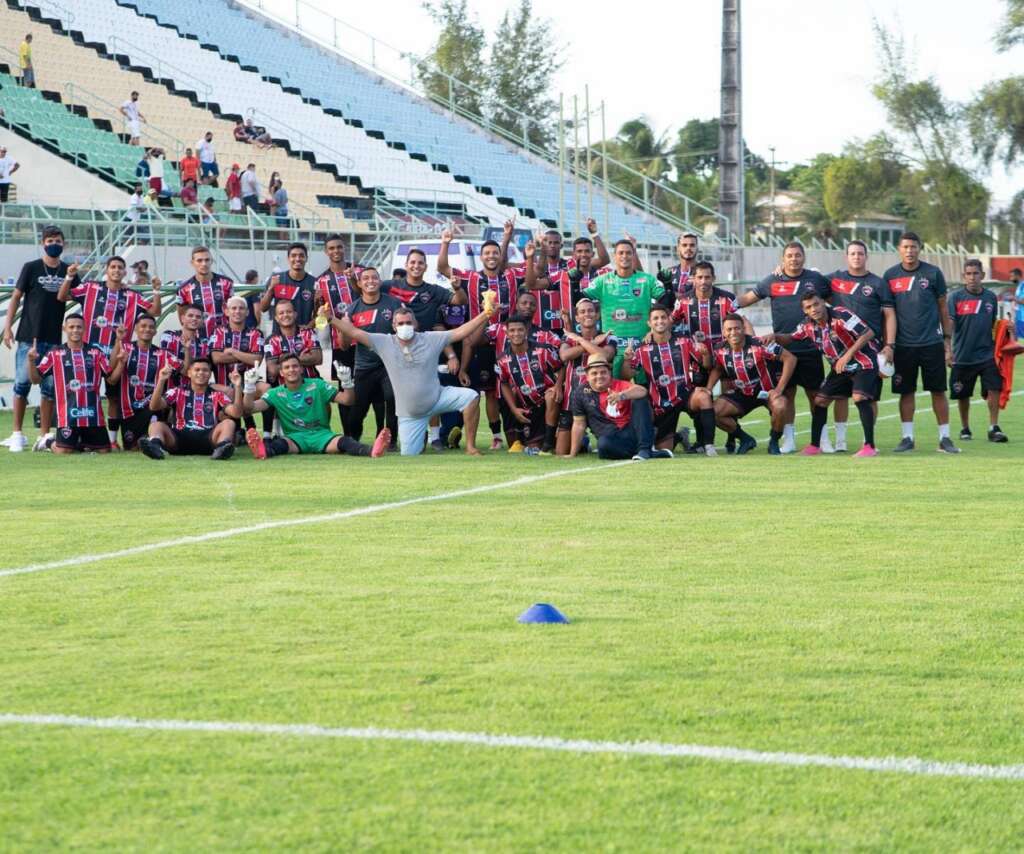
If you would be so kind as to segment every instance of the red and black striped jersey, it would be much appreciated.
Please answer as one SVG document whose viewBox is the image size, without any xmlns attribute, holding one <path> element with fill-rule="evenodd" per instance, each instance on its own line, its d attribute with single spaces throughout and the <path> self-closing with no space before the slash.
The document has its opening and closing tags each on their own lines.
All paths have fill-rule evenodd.
<svg viewBox="0 0 1024 854">
<path fill-rule="evenodd" d="M 708 300 L 699 298 L 693 288 L 686 289 L 675 301 L 675 305 L 671 316 L 675 333 L 691 337 L 696 341 L 708 344 L 712 349 L 721 345 L 724 340 L 722 332 L 722 319 L 738 309 L 734 295 L 725 290 L 714 287 Z"/>
<path fill-rule="evenodd" d="M 487 326 L 484 334 L 487 341 L 493 344 L 498 354 L 505 352 L 507 348 L 507 329 L 505 323 L 492 323 Z M 555 333 L 532 326 L 528 331 L 527 335 L 529 347 L 535 344 L 541 344 L 552 347 L 557 351 L 561 345 L 561 338 Z"/>
<path fill-rule="evenodd" d="M 452 280 L 458 279 L 467 294 L 470 320 L 482 313 L 484 294 L 489 290 L 494 291 L 498 298 L 498 309 L 495 318 L 497 322 L 506 322 L 517 299 L 518 291 L 522 284 L 522 276 L 517 274 L 513 269 L 508 268 L 499 276 L 490 276 L 483 272 L 473 271 L 452 270 Z"/>
<path fill-rule="evenodd" d="M 633 353 L 632 362 L 633 371 L 642 369 L 647 379 L 650 402 L 656 414 L 660 414 L 677 406 L 682 402 L 684 394 L 699 384 L 698 376 L 704 371 L 703 358 L 708 351 L 705 346 L 686 337 L 678 337 L 668 342 L 643 344 Z"/>
<path fill-rule="evenodd" d="M 582 291 L 590 286 L 591 282 L 601 275 L 609 272 L 614 268 L 606 267 L 596 270 L 592 267 L 588 267 L 585 271 L 575 263 L 575 259 L 571 259 L 573 263 L 573 267 L 557 273 L 557 284 L 560 292 L 562 306 L 572 315 L 577 303 L 583 296 Z"/>
<path fill-rule="evenodd" d="M 765 344 L 755 337 L 747 336 L 744 345 L 739 351 L 735 351 L 728 345 L 717 348 L 714 353 L 715 359 L 727 379 L 733 380 L 736 391 L 748 396 L 755 396 L 762 391 L 770 391 L 775 385 L 781 370 L 779 363 L 782 357 L 782 346 L 776 343 Z"/>
<path fill-rule="evenodd" d="M 216 329 L 208 341 L 209 353 L 221 352 L 228 348 L 248 354 L 262 355 L 264 347 L 263 334 L 257 329 L 244 328 L 238 332 L 226 325 Z M 214 365 L 217 384 L 229 385 L 229 377 L 232 371 L 237 369 L 241 374 L 252 366 L 240 362 Z"/>
<path fill-rule="evenodd" d="M 156 345 L 143 349 L 136 341 L 123 345 L 126 358 L 125 364 L 119 384 L 121 412 L 126 418 L 131 413 L 148 409 L 150 401 L 159 371 L 163 364 L 162 351 Z"/>
<path fill-rule="evenodd" d="M 557 374 L 562 365 L 557 348 L 544 344 L 528 344 L 526 352 L 521 354 L 513 353 L 510 348 L 500 355 L 496 361 L 499 380 L 508 385 L 514 390 L 519 401 L 527 406 L 537 406 L 543 404 L 545 391 L 554 386 L 557 380 Z"/>
<path fill-rule="evenodd" d="M 102 427 L 106 425 L 100 394 L 101 380 L 112 371 L 106 356 L 98 347 L 88 345 L 77 350 L 66 346 L 54 347 L 41 359 L 36 368 L 41 375 L 53 374 L 57 428 Z"/>
<path fill-rule="evenodd" d="M 177 430 L 212 430 L 218 422 L 221 411 L 233 402 L 227 395 L 208 387 L 206 391 L 201 393 L 197 392 L 190 384 L 167 391 L 164 396 L 171 409 L 171 426 Z"/>
<path fill-rule="evenodd" d="M 226 322 L 224 310 L 226 304 L 233 294 L 234 283 L 230 278 L 214 274 L 209 282 L 203 282 L 194 276 L 178 285 L 176 301 L 179 306 L 197 306 L 202 310 L 205 337 L 211 336 L 217 328 Z"/>
<path fill-rule="evenodd" d="M 264 345 L 264 353 L 267 359 L 275 361 L 281 356 L 288 353 L 299 355 L 304 352 L 319 349 L 320 345 L 315 332 L 311 329 L 300 329 L 293 335 L 287 335 L 282 331 L 276 332 L 267 338 Z M 304 375 L 311 378 L 320 376 L 316 366 L 304 366 Z M 279 384 L 284 381 L 279 379 Z"/>
<path fill-rule="evenodd" d="M 168 389 L 178 386 L 181 382 L 181 375 L 180 371 L 185 361 L 186 346 L 183 342 L 183 334 L 181 330 L 169 330 L 161 334 L 160 344 L 162 364 L 169 364 L 175 369 L 175 373 L 171 376 L 167 383 Z M 208 339 L 201 338 L 201 329 L 187 346 L 189 353 L 189 361 L 202 357 L 209 357 L 211 353 Z"/>
<path fill-rule="evenodd" d="M 316 301 L 328 308 L 328 317 L 339 318 L 345 314 L 355 298 L 355 292 L 346 276 L 337 274 L 328 269 L 316 281 Z M 331 325 L 331 339 L 332 349 L 341 349 L 341 332 Z"/>
<path fill-rule="evenodd" d="M 568 410 L 570 407 L 572 395 L 585 381 L 586 375 L 586 362 L 589 356 L 585 351 L 583 354 L 564 363 L 565 369 L 563 384 L 563 391 L 562 410 Z M 599 346 L 616 350 L 619 342 L 614 336 L 605 335 Z M 565 343 L 570 344 L 567 340 Z"/>
<path fill-rule="evenodd" d="M 823 326 L 809 320 L 800 325 L 793 335 L 793 339 L 809 341 L 824 354 L 831 366 L 841 358 L 860 336 L 869 330 L 867 324 L 852 312 L 844 307 L 826 307 L 827 316 Z M 877 344 L 872 340 L 855 353 L 847 367 L 848 372 L 859 370 L 877 370 Z"/>
<path fill-rule="evenodd" d="M 152 302 L 141 294 L 125 287 L 112 289 L 103 283 L 90 281 L 81 283 L 71 288 L 71 296 L 80 303 L 88 343 L 99 347 L 108 353 L 113 346 L 117 327 L 125 326 L 125 340 L 131 339 L 135 323 L 139 315 L 149 312 L 152 308 Z"/>
</svg>

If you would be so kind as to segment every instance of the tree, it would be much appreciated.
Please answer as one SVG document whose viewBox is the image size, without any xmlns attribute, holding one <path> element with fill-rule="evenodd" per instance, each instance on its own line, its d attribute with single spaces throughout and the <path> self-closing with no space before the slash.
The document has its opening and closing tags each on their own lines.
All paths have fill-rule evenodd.
<svg viewBox="0 0 1024 854">
<path fill-rule="evenodd" d="M 484 116 L 487 82 L 482 58 L 485 45 L 485 33 L 467 13 L 467 0 L 440 0 L 435 4 L 425 2 L 424 7 L 441 29 L 431 53 L 417 65 L 417 74 L 429 95 L 446 105 L 452 97 L 458 107 L 475 116 Z"/>
<path fill-rule="evenodd" d="M 1009 168 L 1024 155 L 1024 77 L 1017 76 L 984 86 L 969 109 L 970 128 L 975 150 L 982 158 L 986 165 L 990 165 L 997 157 Z"/>
<path fill-rule="evenodd" d="M 556 137 L 556 122 L 557 104 L 549 96 L 554 76 L 563 64 L 558 57 L 558 43 L 550 37 L 550 20 L 534 17 L 531 0 L 521 0 L 512 18 L 506 11 L 497 29 L 488 69 L 488 74 L 495 103 L 490 118 L 493 123 L 519 139 L 523 136 L 525 116 L 527 135 L 532 144 L 545 148 L 550 147 Z"/>
<path fill-rule="evenodd" d="M 998 28 L 995 40 L 997 48 L 1000 52 L 1004 52 L 1015 46 L 1024 44 L 1024 0 L 1006 0 L 1007 7 L 1005 17 Z"/>
</svg>

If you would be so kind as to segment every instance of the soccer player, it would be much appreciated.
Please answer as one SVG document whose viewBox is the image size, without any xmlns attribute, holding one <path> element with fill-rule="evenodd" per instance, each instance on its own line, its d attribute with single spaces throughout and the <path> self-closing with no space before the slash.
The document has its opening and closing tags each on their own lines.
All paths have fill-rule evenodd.
<svg viewBox="0 0 1024 854">
<path fill-rule="evenodd" d="M 306 376 L 298 355 L 288 352 L 280 358 L 279 367 L 282 384 L 264 391 L 261 398 L 255 399 L 257 388 L 255 381 L 246 376 L 243 402 L 246 413 L 273 412 L 277 416 L 283 435 L 264 441 L 254 429 L 247 432 L 247 439 L 257 459 L 293 454 L 342 454 L 379 457 L 385 453 L 389 438 L 386 430 L 382 430 L 372 449 L 350 437 L 334 433 L 330 428 L 331 419 L 330 404 L 351 405 L 353 394 L 352 380 L 345 381 L 344 387 L 339 389 L 321 378 Z"/>
<path fill-rule="evenodd" d="M 621 339 L 641 339 L 647 332 L 647 316 L 652 303 L 664 295 L 665 289 L 651 274 L 637 270 L 637 258 L 633 243 L 625 238 L 614 244 L 614 271 L 597 277 L 582 293 L 600 304 L 601 330 L 612 334 Z M 623 357 L 620 351 L 613 364 L 613 372 L 618 375 Z"/>
<path fill-rule="evenodd" d="M 690 280 L 697 256 L 698 248 L 698 236 L 692 233 L 683 233 L 677 240 L 676 248 L 679 264 L 666 269 L 659 268 L 657 275 L 658 279 L 666 289 L 666 297 L 676 300 L 680 299 L 690 286 Z"/>
<path fill-rule="evenodd" d="M 902 438 L 895 451 L 901 453 L 914 451 L 914 418 L 917 378 L 920 370 L 924 389 L 931 394 L 932 406 L 938 426 L 939 452 L 955 454 L 961 451 L 950 439 L 946 368 L 952 361 L 951 341 L 953 326 L 946 304 L 947 285 L 939 267 L 920 261 L 921 240 L 914 232 L 904 232 L 897 247 L 902 261 L 885 272 L 883 277 L 888 284 L 894 301 L 897 324 L 893 365 L 892 392 L 900 396 L 899 404 Z"/>
<path fill-rule="evenodd" d="M 230 374 L 236 372 L 243 373 L 261 362 L 264 356 L 264 340 L 259 328 L 247 328 L 248 305 L 243 296 L 232 296 L 226 302 L 226 323 L 218 327 L 210 337 L 208 344 L 210 353 L 215 369 L 215 383 L 228 387 Z"/>
<path fill-rule="evenodd" d="M 297 312 L 293 303 L 286 299 L 279 299 L 274 308 L 275 332 L 267 338 L 264 344 L 264 356 L 266 360 L 267 380 L 270 385 L 280 384 L 278 369 L 280 357 L 287 353 L 293 353 L 298 356 L 307 377 L 312 378 L 319 376 L 318 368 L 324 359 L 319 341 L 314 331 L 308 327 L 300 328 L 297 322 Z"/>
<path fill-rule="evenodd" d="M 712 352 L 723 344 L 722 318 L 737 312 L 738 307 L 735 296 L 730 292 L 715 286 L 715 268 L 709 261 L 701 261 L 694 264 L 687 275 L 688 284 L 676 298 L 671 313 L 674 333 L 691 338 L 696 342 L 706 344 Z M 753 335 L 754 331 L 749 321 L 745 320 L 747 333 Z"/>
<path fill-rule="evenodd" d="M 195 358 L 210 358 L 210 347 L 209 340 L 203 336 L 203 320 L 202 309 L 196 305 L 190 305 L 183 308 L 180 315 L 181 330 L 168 330 L 161 334 L 160 345 L 162 363 L 170 364 L 174 370 L 167 382 L 167 388 L 173 388 L 182 383 L 182 377 L 187 375 L 189 366 Z"/>
<path fill-rule="evenodd" d="M 194 273 L 190 278 L 180 283 L 177 289 L 177 303 L 180 316 L 185 306 L 194 305 L 199 307 L 202 312 L 203 333 L 205 338 L 212 336 L 218 327 L 225 323 L 225 308 L 234 291 L 234 283 L 230 278 L 213 272 L 212 265 L 212 254 L 206 246 L 198 246 L 193 249 L 191 255 L 191 263 Z"/>
<path fill-rule="evenodd" d="M 287 300 L 293 303 L 297 325 L 302 328 L 312 327 L 314 318 L 314 299 L 316 291 L 316 280 L 307 272 L 308 250 L 304 243 L 291 243 L 287 250 L 288 268 L 286 272 L 273 274 L 270 278 L 259 305 L 261 312 L 265 312 L 280 300 Z"/>
<path fill-rule="evenodd" d="M 672 451 L 677 441 L 676 430 L 680 414 L 687 413 L 692 416 L 696 427 L 697 445 L 708 456 L 718 456 L 714 445 L 715 417 L 711 393 L 701 385 L 711 367 L 711 351 L 705 344 L 684 336 L 674 336 L 669 312 L 664 305 L 656 304 L 649 309 L 650 336 L 635 349 L 627 348 L 628 359 L 622 364 L 623 379 L 633 380 L 639 370 L 643 373 L 641 382 L 648 387 L 655 424 L 655 446 Z"/>
<path fill-rule="evenodd" d="M 414 312 L 402 305 L 392 314 L 393 334 L 367 332 L 355 326 L 346 317 L 339 320 L 342 332 L 379 356 L 384 365 L 394 390 L 395 404 L 398 415 L 402 456 L 417 455 L 423 451 L 428 423 L 431 418 L 450 412 L 461 411 L 465 425 L 466 453 L 472 456 L 479 456 L 475 443 L 479 414 L 479 394 L 471 389 L 440 384 L 437 366 L 440 353 L 452 343 L 463 341 L 484 325 L 497 310 L 493 294 L 486 295 L 483 313 L 453 331 L 418 331 Z M 390 430 L 385 435 L 390 440 Z"/>
<path fill-rule="evenodd" d="M 44 376 L 53 375 L 58 429 L 51 450 L 58 455 L 86 451 L 105 453 L 112 449 L 100 400 L 100 383 L 105 380 L 109 387 L 118 383 L 124 363 L 118 355 L 111 364 L 101 349 L 85 341 L 85 324 L 82 316 L 76 313 L 64 317 L 63 328 L 67 343 L 51 348 L 40 360 L 34 343 L 26 354 L 31 382 L 40 385 Z M 117 327 L 114 340 L 119 342 L 124 336 L 124 327 Z"/>
<path fill-rule="evenodd" d="M 1013 290 L 1012 295 L 1016 306 L 1016 310 L 1014 319 L 1015 331 L 1017 339 L 1024 339 L 1024 271 L 1017 267 L 1010 269 L 1010 279 Z"/>
<path fill-rule="evenodd" d="M 387 427 L 393 440 L 397 437 L 398 427 L 393 389 L 386 368 L 378 355 L 366 345 L 357 343 L 354 365 L 354 398 L 350 415 L 350 430 L 345 433 L 357 441 L 361 438 L 364 420 L 372 405 L 378 432 Z M 373 267 L 368 267 L 359 272 L 359 294 L 349 308 L 348 319 L 354 327 L 370 333 L 391 334 L 394 314 L 401 306 L 397 299 L 381 293 L 380 273 Z M 330 319 L 331 324 L 347 337 L 345 317 Z"/>
<path fill-rule="evenodd" d="M 951 396 L 958 404 L 962 427 L 960 440 L 973 439 L 969 424 L 970 405 L 977 379 L 981 380 L 981 395 L 987 402 L 990 426 L 987 434 L 989 441 L 1000 443 L 1009 441 L 998 425 L 999 401 L 1004 382 L 995 361 L 993 329 L 998 317 L 998 300 L 994 293 L 982 285 L 984 269 L 980 260 L 970 259 L 965 262 L 963 272 L 965 287 L 953 293 L 949 298 L 949 313 L 952 319 L 954 332 L 952 365 L 950 373 Z"/>
<path fill-rule="evenodd" d="M 27 354 L 34 341 L 38 357 L 43 357 L 50 348 L 61 344 L 65 304 L 55 297 L 70 267 L 61 259 L 65 240 L 63 232 L 54 225 L 43 228 L 41 241 L 42 257 L 28 262 L 23 266 L 8 305 L 2 343 L 9 349 L 16 344 L 12 435 L 3 444 L 16 453 L 24 450 L 28 442 L 22 431 L 31 383 L 28 369 Z M 54 388 L 52 376 L 47 376 L 40 388 L 40 435 L 33 447 L 33 451 L 45 451 L 54 417 Z M 22 310 L 16 335 L 12 329 L 20 306 Z M 79 284 L 76 276 L 72 281 L 72 286 Z"/>
<path fill-rule="evenodd" d="M 347 312 L 358 293 L 355 287 L 355 272 L 351 266 L 346 264 L 344 239 L 339 233 L 327 236 L 323 248 L 328 259 L 328 268 L 317 278 L 314 305 L 317 316 L 323 315 L 329 324 L 330 318 L 338 318 Z M 355 347 L 345 339 L 336 327 L 330 326 L 332 380 L 341 381 L 339 370 L 351 377 L 355 364 Z M 338 407 L 343 430 L 347 436 L 351 431 L 350 423 L 351 407 L 339 402 Z"/>
<path fill-rule="evenodd" d="M 140 451 L 153 460 L 163 460 L 167 452 L 177 455 L 207 455 L 216 460 L 228 460 L 234 453 L 235 420 L 241 420 L 243 409 L 242 377 L 235 371 L 230 378 L 234 391 L 233 398 L 211 386 L 214 365 L 208 356 L 194 359 L 188 367 L 188 383 L 165 391 L 165 387 L 174 370 L 170 364 L 161 368 L 150 401 L 150 410 L 155 413 L 170 409 L 169 423 L 150 421 L 148 436 L 139 440 Z"/>
<path fill-rule="evenodd" d="M 607 360 L 595 355 L 588 360 L 586 380 L 575 393 L 572 402 L 573 424 L 569 457 L 575 457 L 581 451 L 585 434 L 588 427 L 597 438 L 598 457 L 604 459 L 625 459 L 644 460 L 673 457 L 671 450 L 653 448 L 655 431 L 647 389 L 623 380 L 612 379 L 611 366 Z"/>
<path fill-rule="evenodd" d="M 121 428 L 124 451 L 134 450 L 141 438 L 147 436 L 149 423 L 155 416 L 149 406 L 156 379 L 162 363 L 160 348 L 153 344 L 157 329 L 157 321 L 152 315 L 144 314 L 135 323 L 135 342 L 122 341 L 121 345 L 123 364 L 123 372 L 119 383 L 120 393 Z"/>
<path fill-rule="evenodd" d="M 847 268 L 836 271 L 828 276 L 832 290 L 831 305 L 845 307 L 862 320 L 874 333 L 874 343 L 879 346 L 881 354 L 891 363 L 893 359 L 896 330 L 896 318 L 892 295 L 885 280 L 867 270 L 867 260 L 868 254 L 866 244 L 859 240 L 852 240 L 846 247 Z M 844 398 L 835 399 L 834 409 L 836 433 L 835 452 L 847 451 L 846 435 L 848 416 L 848 400 Z M 871 403 L 877 420 L 877 396 Z"/>
<path fill-rule="evenodd" d="M 617 339 L 607 333 L 598 333 L 598 311 L 594 302 L 584 296 L 575 305 L 575 326 L 580 332 L 567 331 L 559 350 L 559 357 L 565 366 L 562 399 L 556 436 L 556 453 L 560 456 L 567 456 L 571 448 L 571 436 L 573 420 L 571 408 L 572 396 L 585 381 L 587 360 L 592 356 L 598 356 L 611 363 L 617 353 Z"/>
<path fill-rule="evenodd" d="M 393 279 L 381 285 L 381 293 L 390 296 L 411 309 L 415 314 L 418 327 L 424 330 L 432 330 L 439 326 L 439 310 L 449 304 L 461 305 L 466 303 L 467 297 L 459 278 L 452 278 L 452 289 L 425 282 L 423 278 L 427 268 L 426 254 L 422 250 L 414 248 L 409 251 L 405 263 L 406 276 L 401 279 Z"/>
<path fill-rule="evenodd" d="M 752 290 L 739 297 L 738 304 L 742 309 L 766 298 L 770 300 L 773 330 L 777 334 L 791 334 L 805 321 L 801 300 L 805 293 L 813 292 L 827 300 L 832 294 L 828 279 L 816 271 L 805 269 L 805 251 L 803 245 L 795 241 L 784 246 L 781 270 L 766 277 Z M 786 418 L 780 450 L 783 454 L 795 452 L 795 399 L 797 385 L 804 389 L 811 407 L 824 378 L 821 354 L 808 342 L 801 340 L 791 344 L 787 349 L 797 357 L 796 369 L 786 390 Z"/>
<path fill-rule="evenodd" d="M 497 361 L 499 388 L 504 405 L 504 415 L 509 426 L 510 454 L 539 446 L 541 454 L 549 454 L 554 450 L 564 375 L 564 370 L 557 347 L 529 339 L 530 317 L 512 316 L 505 325 L 508 346 L 501 351 Z"/>
<path fill-rule="evenodd" d="M 779 442 L 782 437 L 787 415 L 786 390 L 797 366 L 797 357 L 777 343 L 764 343 L 746 333 L 744 317 L 731 315 L 723 319 L 724 345 L 714 351 L 715 360 L 706 387 L 711 388 L 721 379 L 730 379 L 734 387 L 723 392 L 714 402 L 716 422 L 737 444 L 736 455 L 745 454 L 757 447 L 757 441 L 739 427 L 738 421 L 760 406 L 766 407 L 772 416 L 768 453 L 775 456 L 781 453 Z M 776 366 L 781 361 L 781 370 Z"/>
<path fill-rule="evenodd" d="M 813 400 L 811 442 L 802 451 L 802 456 L 820 455 L 822 433 L 827 420 L 828 405 L 835 400 L 853 397 L 859 412 L 864 434 L 864 446 L 855 456 L 861 458 L 877 456 L 874 437 L 875 414 L 871 404 L 880 395 L 881 383 L 877 370 L 877 350 L 873 330 L 851 311 L 841 306 L 832 308 L 817 294 L 809 291 L 801 299 L 807 320 L 794 333 L 763 337 L 765 342 L 776 341 L 784 345 L 796 340 L 810 341 L 825 357 L 832 368 Z"/>
</svg>

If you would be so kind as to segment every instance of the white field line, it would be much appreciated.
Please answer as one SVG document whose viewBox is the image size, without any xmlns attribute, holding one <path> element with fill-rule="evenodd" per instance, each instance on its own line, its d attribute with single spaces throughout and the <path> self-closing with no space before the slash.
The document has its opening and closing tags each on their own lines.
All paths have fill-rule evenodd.
<svg viewBox="0 0 1024 854">
<path fill-rule="evenodd" d="M 310 724 L 273 724 L 248 722 L 175 720 L 171 719 L 99 718 L 70 715 L 0 714 L 0 725 L 31 726 L 59 726 L 91 729 L 210 733 L 468 745 L 478 747 L 535 750 L 583 754 L 610 754 L 694 759 L 711 761 L 779 766 L 814 767 L 940 777 L 1024 781 L 1024 765 L 995 765 L 927 760 L 914 757 L 863 757 L 764 751 L 720 746 L 650 742 L 619 742 L 450 731 L 404 730 L 370 727 L 361 728 L 327 727 Z"/>
<path fill-rule="evenodd" d="M 416 497 L 393 502 L 366 506 L 348 510 L 303 517 L 273 520 L 246 526 L 224 529 L 136 546 L 109 552 L 86 554 L 54 561 L 13 568 L 0 569 L 0 578 L 83 565 L 197 543 L 229 538 L 276 529 L 333 521 L 352 517 L 368 515 L 422 503 L 443 501 L 473 495 L 518 487 L 541 481 L 632 464 L 629 459 L 591 466 L 577 466 L 573 468 L 437 494 Z"/>
</svg>

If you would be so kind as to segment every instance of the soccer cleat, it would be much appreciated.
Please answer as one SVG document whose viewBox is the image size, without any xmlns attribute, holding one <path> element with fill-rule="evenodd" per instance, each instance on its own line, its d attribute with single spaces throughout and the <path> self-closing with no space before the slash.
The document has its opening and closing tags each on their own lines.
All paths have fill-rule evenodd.
<svg viewBox="0 0 1024 854">
<path fill-rule="evenodd" d="M 819 445 L 821 452 L 825 454 L 834 454 L 836 451 L 835 447 L 833 446 L 827 433 L 827 430 L 822 435 Z"/>
<path fill-rule="evenodd" d="M 962 452 L 952 441 L 949 437 L 943 437 L 939 443 L 938 451 L 942 453 L 951 454 L 958 454 Z"/>
<path fill-rule="evenodd" d="M 770 439 L 768 445 L 767 451 L 769 455 L 781 455 L 781 450 L 779 446 L 778 440 Z"/>
<path fill-rule="evenodd" d="M 714 445 L 704 445 L 705 455 L 709 457 L 718 457 L 718 452 Z"/>
<path fill-rule="evenodd" d="M 555 455 L 554 454 L 553 450 L 549 450 L 541 449 L 539 452 L 539 456 L 543 456 L 548 457 Z"/>
<path fill-rule="evenodd" d="M 989 430 L 987 435 L 988 441 L 996 443 L 1004 443 L 1008 442 L 1008 438 L 1001 430 L 998 425 L 993 425 Z"/>
<path fill-rule="evenodd" d="M 675 457 L 672 451 L 668 449 L 653 449 L 650 454 L 650 458 L 655 459 L 670 459 Z"/>
<path fill-rule="evenodd" d="M 211 455 L 211 459 L 216 460 L 226 460 L 231 458 L 235 449 L 234 443 L 231 439 L 220 443 L 216 445 Z"/>
<path fill-rule="evenodd" d="M 647 461 L 651 459 L 651 451 L 644 449 L 640 449 L 632 458 L 633 461 Z"/>
<path fill-rule="evenodd" d="M 854 454 L 854 458 L 869 458 L 878 456 L 879 452 L 873 446 L 865 444 L 859 451 Z"/>
<path fill-rule="evenodd" d="M 518 439 L 510 445 L 508 449 L 508 453 L 516 454 L 517 453 L 523 453 L 525 449 L 523 444 Z M 494 447 L 492 443 L 492 448 Z"/>
<path fill-rule="evenodd" d="M 490 446 L 490 450 L 493 451 L 501 450 L 504 445 L 502 438 L 494 435 Z"/>
<path fill-rule="evenodd" d="M 259 460 L 265 460 L 267 457 L 267 451 L 263 436 L 255 427 L 251 427 L 246 430 L 245 436 L 246 441 L 254 457 Z"/>
<path fill-rule="evenodd" d="M 680 445 L 685 453 L 689 453 L 691 446 L 689 439 L 690 432 L 689 428 L 685 427 L 674 433 L 675 443 Z"/>
<path fill-rule="evenodd" d="M 462 427 L 456 426 L 449 431 L 447 439 L 447 447 L 450 449 L 457 449 L 460 445 L 462 437 Z"/>
<path fill-rule="evenodd" d="M 52 437 L 48 434 L 44 434 L 39 436 L 33 446 L 32 451 L 35 452 L 42 452 L 49 451 L 52 441 Z"/>
<path fill-rule="evenodd" d="M 757 447 L 757 441 L 751 436 L 748 435 L 741 438 L 738 445 L 735 450 L 736 455 L 741 455 L 746 454 L 753 450 Z M 777 441 L 776 444 L 776 451 L 778 451 Z"/>
<path fill-rule="evenodd" d="M 910 452 L 915 449 L 915 444 L 913 439 L 909 437 L 903 437 L 900 442 L 894 450 L 894 453 L 901 453 Z"/>
<path fill-rule="evenodd" d="M 9 437 L 0 442 L 0 447 L 9 448 L 11 444 L 13 436 L 9 436 Z"/>
<path fill-rule="evenodd" d="M 446 450 L 445 444 L 440 438 L 430 441 L 430 445 L 433 450 L 439 452 Z"/>
<path fill-rule="evenodd" d="M 824 453 L 823 449 L 819 446 L 811 445 L 806 445 L 801 451 L 799 455 L 804 456 L 816 456 Z"/>
<path fill-rule="evenodd" d="M 959 436 L 960 441 L 969 441 L 973 439 L 973 435 L 971 430 L 967 426 L 960 431 Z"/>
<path fill-rule="evenodd" d="M 727 454 L 732 454 L 737 453 L 737 444 L 735 439 L 731 437 L 728 437 L 725 446 L 725 450 Z"/>
<path fill-rule="evenodd" d="M 848 450 L 847 442 L 845 439 L 841 440 L 837 439 L 834 445 L 834 453 L 846 453 Z"/>
<path fill-rule="evenodd" d="M 385 426 L 377 436 L 372 447 L 370 457 L 377 458 L 384 456 L 390 446 L 392 436 L 390 430 Z"/>
<path fill-rule="evenodd" d="M 139 446 L 142 453 L 149 458 L 156 460 L 163 460 L 165 457 L 165 452 L 160 442 L 148 437 L 144 437 L 139 440 Z"/>
<path fill-rule="evenodd" d="M 782 454 L 791 454 L 796 452 L 795 440 L 792 437 L 784 437 L 779 447 L 779 452 Z"/>
<path fill-rule="evenodd" d="M 26 448 L 28 441 L 23 433 L 14 433 L 7 441 L 8 450 L 12 453 L 20 453 Z"/>
<path fill-rule="evenodd" d="M 528 456 L 538 456 L 542 453 L 539 448 L 535 446 L 527 446 L 524 450 L 524 454 Z"/>
<path fill-rule="evenodd" d="M 123 450 L 119 443 L 115 440 L 110 443 L 110 451 L 115 453 L 120 452 Z"/>
</svg>

